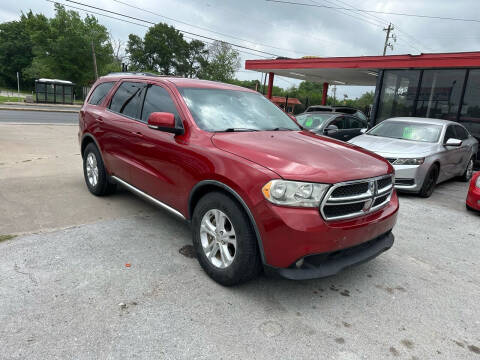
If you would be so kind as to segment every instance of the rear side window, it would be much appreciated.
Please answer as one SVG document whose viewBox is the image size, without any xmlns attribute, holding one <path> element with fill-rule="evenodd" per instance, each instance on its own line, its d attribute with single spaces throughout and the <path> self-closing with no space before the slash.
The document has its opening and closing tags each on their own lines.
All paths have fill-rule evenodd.
<svg viewBox="0 0 480 360">
<path fill-rule="evenodd" d="M 113 82 L 105 82 L 100 84 L 96 87 L 91 95 L 89 100 L 88 103 L 92 105 L 99 105 L 104 99 L 115 83 Z"/>
<path fill-rule="evenodd" d="M 148 87 L 143 107 L 141 119 L 143 122 L 147 122 L 149 117 L 152 112 L 161 112 L 174 113 L 177 125 L 178 126 L 180 119 L 175 105 L 168 92 L 163 87 L 153 85 Z"/>
<path fill-rule="evenodd" d="M 145 83 L 123 82 L 117 90 L 112 98 L 110 109 L 113 111 L 135 119 L 140 119 L 140 108 L 141 102 L 143 95 L 143 91 L 145 88 Z"/>
</svg>

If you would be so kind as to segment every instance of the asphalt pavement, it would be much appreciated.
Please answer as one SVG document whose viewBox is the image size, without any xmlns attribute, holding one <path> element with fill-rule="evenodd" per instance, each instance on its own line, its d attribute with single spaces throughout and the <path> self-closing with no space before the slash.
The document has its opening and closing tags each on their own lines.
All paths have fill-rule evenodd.
<svg viewBox="0 0 480 360">
<path fill-rule="evenodd" d="M 452 181 L 439 185 L 430 199 L 401 195 L 398 223 L 394 229 L 396 239 L 393 248 L 372 261 L 349 269 L 331 278 L 296 282 L 262 276 L 242 286 L 226 288 L 211 281 L 185 247 L 191 244 L 191 234 L 187 224 L 125 191 L 101 198 L 91 195 L 84 184 L 75 126 L 0 125 L 0 359 L 334 359 L 347 360 L 370 359 L 480 359 L 480 215 L 465 210 L 466 183 Z"/>
<path fill-rule="evenodd" d="M 40 124 L 78 124 L 78 114 L 74 113 L 55 112 L 39 111 L 30 111 L 8 110 L 0 110 L 0 123 L 5 123 Z"/>
</svg>

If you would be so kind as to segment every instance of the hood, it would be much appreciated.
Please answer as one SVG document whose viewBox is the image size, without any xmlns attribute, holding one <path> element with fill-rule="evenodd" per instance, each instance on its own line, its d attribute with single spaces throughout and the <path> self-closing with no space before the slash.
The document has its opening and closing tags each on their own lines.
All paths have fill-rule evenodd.
<svg viewBox="0 0 480 360">
<path fill-rule="evenodd" d="M 437 144 L 435 143 L 430 143 L 398 139 L 375 136 L 365 134 L 356 137 L 350 140 L 349 143 L 356 145 L 385 157 L 414 157 L 427 155 L 433 151 Z"/>
<path fill-rule="evenodd" d="M 306 131 L 261 131 L 253 132 L 216 133 L 212 138 L 213 144 L 218 148 L 247 159 L 273 171 L 283 178 L 292 180 L 331 183 L 360 179 L 384 175 L 392 171 L 391 165 L 385 160 L 379 156 L 352 145 L 329 138 L 316 135 Z"/>
</svg>

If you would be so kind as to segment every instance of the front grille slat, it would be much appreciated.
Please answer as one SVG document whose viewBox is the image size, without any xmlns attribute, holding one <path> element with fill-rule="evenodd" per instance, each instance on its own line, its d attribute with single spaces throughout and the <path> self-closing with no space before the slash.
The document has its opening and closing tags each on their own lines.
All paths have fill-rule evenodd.
<svg viewBox="0 0 480 360">
<path fill-rule="evenodd" d="M 378 210 L 387 204 L 390 200 L 393 190 L 393 178 L 391 175 L 381 176 L 381 177 L 335 184 L 329 191 L 326 196 L 321 205 L 320 211 L 326 220 L 336 220 L 353 218 L 367 214 Z"/>
</svg>

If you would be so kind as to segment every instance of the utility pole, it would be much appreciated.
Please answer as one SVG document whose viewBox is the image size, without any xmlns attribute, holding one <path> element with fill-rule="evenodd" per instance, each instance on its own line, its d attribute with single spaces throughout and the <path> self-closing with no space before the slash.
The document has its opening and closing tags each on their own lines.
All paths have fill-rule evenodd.
<svg viewBox="0 0 480 360">
<path fill-rule="evenodd" d="M 98 79 L 98 73 L 96 59 L 95 51 L 93 41 L 92 39 L 91 44 L 92 50 L 93 62 L 95 75 L 95 79 Z"/>
<path fill-rule="evenodd" d="M 395 43 L 396 41 L 396 36 L 393 34 L 390 33 L 394 30 L 394 26 L 390 23 L 389 23 L 388 27 L 383 29 L 383 31 L 386 31 L 386 36 L 383 53 L 383 56 L 387 55 L 386 54 L 387 47 L 389 47 L 392 51 L 393 49 L 393 44 L 388 41 L 392 38 Z"/>
<path fill-rule="evenodd" d="M 332 91 L 333 89 L 333 106 L 335 106 L 336 102 L 336 85 L 334 85 Z"/>
<path fill-rule="evenodd" d="M 19 77 L 19 73 L 18 70 L 16 74 L 17 76 L 17 91 L 18 101 L 20 101 L 20 90 Z"/>
</svg>

